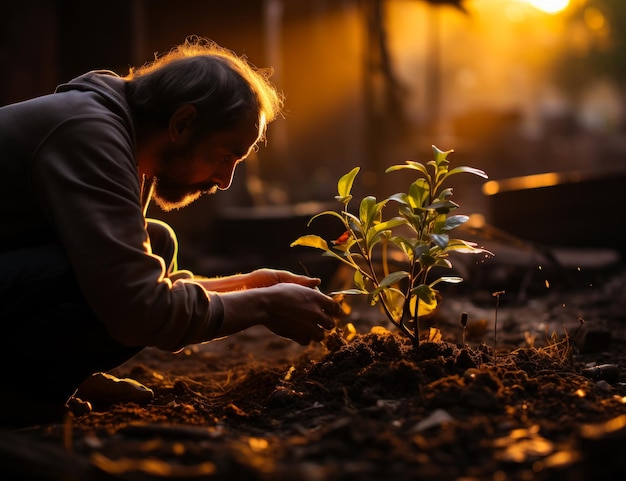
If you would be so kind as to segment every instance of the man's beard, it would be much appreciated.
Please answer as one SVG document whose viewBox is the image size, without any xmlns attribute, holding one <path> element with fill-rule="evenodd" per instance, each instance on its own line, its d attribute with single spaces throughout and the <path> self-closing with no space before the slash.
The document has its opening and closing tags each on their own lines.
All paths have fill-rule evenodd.
<svg viewBox="0 0 626 481">
<path fill-rule="evenodd" d="M 190 204 L 199 198 L 203 193 L 214 194 L 217 190 L 216 184 L 212 182 L 208 183 L 187 184 L 185 174 L 186 174 L 187 166 L 185 159 L 189 158 L 193 150 L 193 144 L 188 146 L 186 150 L 175 155 L 168 153 L 163 154 L 159 162 L 159 169 L 156 177 L 156 181 L 152 197 L 159 207 L 166 212 L 179 209 Z"/>
<path fill-rule="evenodd" d="M 155 187 L 152 198 L 162 210 L 167 212 L 179 209 L 192 203 L 204 194 L 214 194 L 217 189 L 216 184 L 201 186 L 186 186 L 184 187 L 166 183 L 157 178 Z"/>
</svg>

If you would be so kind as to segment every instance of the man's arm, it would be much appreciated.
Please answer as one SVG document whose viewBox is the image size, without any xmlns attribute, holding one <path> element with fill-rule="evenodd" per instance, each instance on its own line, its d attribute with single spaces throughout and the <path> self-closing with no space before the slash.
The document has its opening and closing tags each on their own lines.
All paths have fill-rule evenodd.
<svg viewBox="0 0 626 481">
<path fill-rule="evenodd" d="M 320 283 L 320 279 L 296 274 L 283 270 L 277 270 L 264 268 L 253 271 L 249 273 L 232 275 L 231 276 L 211 278 L 194 278 L 194 281 L 202 285 L 206 290 L 216 292 L 226 292 L 243 290 L 270 286 L 282 283 L 292 283 L 311 288 L 317 287 Z"/>
<path fill-rule="evenodd" d="M 263 325 L 279 336 L 291 339 L 305 346 L 312 341 L 323 341 L 326 332 L 335 326 L 335 319 L 343 314 L 340 304 L 319 291 L 296 283 L 280 283 L 271 286 L 230 292 L 219 294 L 224 310 L 223 321 L 221 327 L 217 333 L 217 337 L 224 337 L 244 330 L 254 325 Z"/>
</svg>

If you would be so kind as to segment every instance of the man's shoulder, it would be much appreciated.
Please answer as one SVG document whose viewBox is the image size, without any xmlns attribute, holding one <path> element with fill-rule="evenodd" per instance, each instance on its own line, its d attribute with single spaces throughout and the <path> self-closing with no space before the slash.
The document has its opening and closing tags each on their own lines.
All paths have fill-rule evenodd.
<svg viewBox="0 0 626 481">
<path fill-rule="evenodd" d="M 131 121 L 131 116 L 125 93 L 125 81 L 112 72 L 100 70 L 89 72 L 67 83 L 59 85 L 51 97 L 53 102 L 59 101 L 63 104 L 68 101 L 67 107 L 86 114 L 93 113 L 104 114 L 108 113 L 122 117 L 127 121 Z"/>
</svg>

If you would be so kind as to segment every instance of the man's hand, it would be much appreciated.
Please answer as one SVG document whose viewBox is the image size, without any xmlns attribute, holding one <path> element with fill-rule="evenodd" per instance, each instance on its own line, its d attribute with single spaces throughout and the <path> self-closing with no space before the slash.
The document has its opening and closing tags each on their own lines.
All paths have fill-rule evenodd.
<svg viewBox="0 0 626 481">
<path fill-rule="evenodd" d="M 267 320 L 263 324 L 274 333 L 280 336 L 289 338 L 303 345 L 307 345 L 312 341 L 323 341 L 326 332 L 334 328 L 336 324 L 336 319 L 344 313 L 339 303 L 319 291 L 291 283 L 276 285 L 268 289 L 273 302 L 268 305 L 269 311 Z"/>
<path fill-rule="evenodd" d="M 218 335 L 225 336 L 238 332 L 253 325 L 262 324 L 277 335 L 291 339 L 303 345 L 307 345 L 312 341 L 322 341 L 327 331 L 335 327 L 336 319 L 344 314 L 340 304 L 318 290 L 293 282 L 282 282 L 267 287 L 224 293 L 221 297 L 224 307 L 224 319 L 221 331 Z"/>
</svg>

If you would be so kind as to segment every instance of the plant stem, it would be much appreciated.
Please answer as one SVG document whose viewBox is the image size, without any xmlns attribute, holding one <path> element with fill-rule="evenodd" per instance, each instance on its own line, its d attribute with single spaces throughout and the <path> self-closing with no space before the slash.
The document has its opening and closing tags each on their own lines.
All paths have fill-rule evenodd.
<svg viewBox="0 0 626 481">
<path fill-rule="evenodd" d="M 504 291 L 498 291 L 491 294 L 495 297 L 496 297 L 495 318 L 494 319 L 494 365 L 498 364 L 497 363 L 497 319 L 499 303 L 500 296 L 506 292 Z"/>
<path fill-rule="evenodd" d="M 386 315 L 388 319 L 406 335 L 411 339 L 413 338 L 411 331 L 406 327 L 402 321 L 402 318 L 399 323 L 394 319 L 386 303 L 383 293 L 381 291 L 381 304 Z"/>
<path fill-rule="evenodd" d="M 467 312 L 463 312 L 461 318 L 461 323 L 463 328 L 462 335 L 462 344 L 464 348 L 466 344 L 466 336 L 467 326 L 468 314 Z"/>
</svg>

